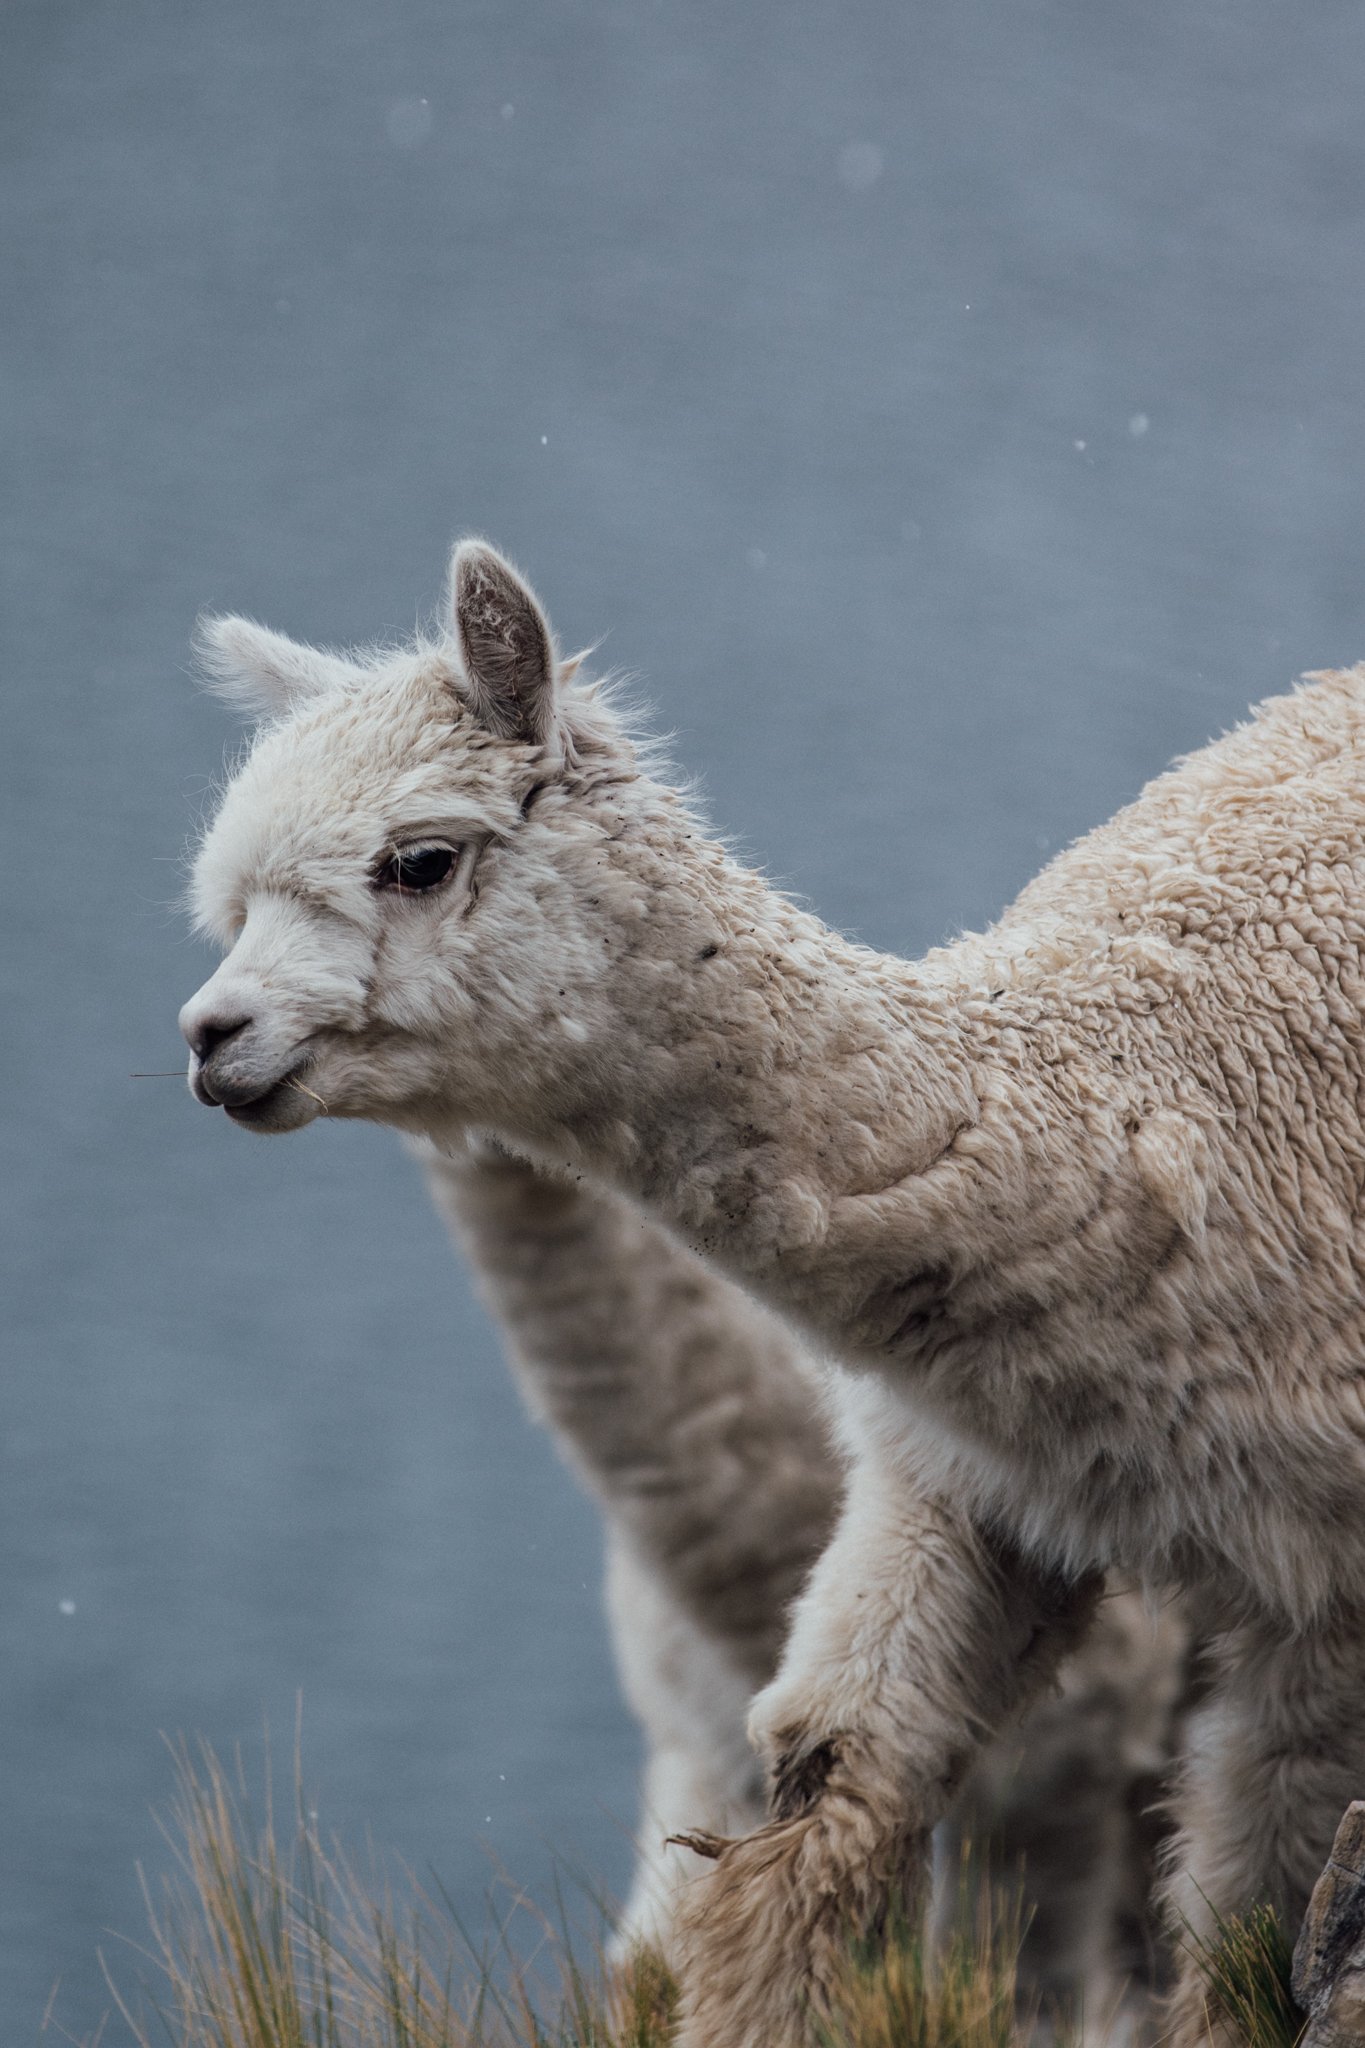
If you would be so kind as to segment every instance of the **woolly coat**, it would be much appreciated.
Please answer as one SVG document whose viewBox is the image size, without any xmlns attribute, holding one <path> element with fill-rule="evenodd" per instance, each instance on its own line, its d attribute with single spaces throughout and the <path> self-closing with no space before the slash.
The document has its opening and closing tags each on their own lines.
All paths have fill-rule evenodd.
<svg viewBox="0 0 1365 2048">
<path fill-rule="evenodd" d="M 848 1924 L 874 1924 L 985 1736 L 1025 1702 L 1084 1628 L 1104 1570 L 1180 1586 L 1225 1636 L 1184 1802 L 1190 1897 L 1233 1911 L 1259 1895 L 1298 1910 L 1365 1766 L 1365 1327 L 1361 996 L 1365 946 L 1365 670 L 1323 674 L 1152 783 L 1134 804 L 1055 860 L 992 930 L 908 964 L 848 943 L 741 868 L 641 758 L 610 709 L 561 668 L 533 594 L 491 550 L 469 543 L 456 554 L 453 641 L 364 664 L 312 656 L 238 621 L 216 630 L 221 663 L 249 669 L 287 703 L 230 787 L 195 868 L 200 913 L 232 950 L 182 1015 L 198 1098 L 261 1130 L 296 1128 L 322 1109 L 449 1137 L 476 1126 L 616 1188 L 781 1311 L 842 1367 L 837 1406 L 853 1469 L 844 1514 L 800 1604 L 781 1670 L 754 1710 L 781 1821 L 765 1840 L 718 1846 L 681 2038 L 689 2048 L 766 2048 L 806 2038 Z M 402 886 L 404 846 L 426 859 L 434 837 L 441 891 Z"/>
</svg>

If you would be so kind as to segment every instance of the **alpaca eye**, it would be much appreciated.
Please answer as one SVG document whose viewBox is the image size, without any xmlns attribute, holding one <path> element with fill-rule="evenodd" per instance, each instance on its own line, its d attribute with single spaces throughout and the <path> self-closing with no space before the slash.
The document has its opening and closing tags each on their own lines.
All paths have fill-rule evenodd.
<svg viewBox="0 0 1365 2048">
<path fill-rule="evenodd" d="M 452 849 L 440 846 L 409 848 L 393 856 L 379 872 L 376 878 L 379 886 L 414 893 L 428 891 L 438 886 L 448 878 L 455 864 L 456 856 Z"/>
</svg>

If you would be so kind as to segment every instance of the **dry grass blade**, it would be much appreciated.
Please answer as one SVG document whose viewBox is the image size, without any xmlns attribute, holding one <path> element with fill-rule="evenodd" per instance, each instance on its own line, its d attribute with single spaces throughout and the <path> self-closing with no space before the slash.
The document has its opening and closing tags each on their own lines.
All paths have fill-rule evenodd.
<svg viewBox="0 0 1365 2048">
<path fill-rule="evenodd" d="M 296 1076 L 290 1076 L 288 1084 L 318 1103 L 324 1115 L 330 1115 L 329 1106 L 323 1098 Z"/>
</svg>

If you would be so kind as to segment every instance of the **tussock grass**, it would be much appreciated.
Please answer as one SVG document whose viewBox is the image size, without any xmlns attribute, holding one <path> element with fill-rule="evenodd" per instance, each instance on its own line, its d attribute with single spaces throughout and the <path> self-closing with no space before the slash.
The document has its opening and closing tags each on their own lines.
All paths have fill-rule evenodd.
<svg viewBox="0 0 1365 2048">
<path fill-rule="evenodd" d="M 183 1746 L 175 1752 L 177 1790 L 164 1828 L 175 1866 L 159 1897 L 147 1893 L 151 1941 L 141 1949 L 141 1995 L 128 1993 L 121 1970 L 105 1964 L 111 1992 L 138 2048 L 666 2048 L 677 1990 L 659 1958 L 644 1952 L 622 1973 L 580 1967 L 568 1934 L 516 1899 L 491 1954 L 477 1950 L 448 1906 L 408 1877 L 396 1888 L 382 1867 L 360 1873 L 336 1844 L 326 1845 L 297 1790 L 287 1827 L 278 1825 L 269 1792 L 263 1821 L 254 1818 L 238 1772 L 230 1774 L 208 1746 L 193 1754 Z M 516 1959 L 508 1927 L 519 1916 L 535 1930 L 531 1958 Z"/>
<path fill-rule="evenodd" d="M 1258 1905 L 1242 1916 L 1217 1917 L 1211 1938 L 1187 1932 L 1186 1941 L 1204 1977 L 1208 1994 L 1208 2011 L 1211 2022 L 1224 2021 L 1251 2048 L 1295 2048 L 1306 2023 L 1291 1994 L 1292 1940 L 1272 1906 Z"/>
<path fill-rule="evenodd" d="M 1019 1997 L 1018 1960 L 1023 1930 L 1018 1907 L 974 1880 L 969 1862 L 964 1864 L 954 1925 L 944 1940 L 931 1946 L 906 1914 L 896 1916 L 881 1942 L 852 1952 L 847 1980 L 833 2023 L 824 2030 L 823 2048 L 1019 2048 L 1032 2034 L 1037 2014 Z"/>
<path fill-rule="evenodd" d="M 278 1826 L 268 1789 L 263 1820 L 254 1818 L 238 1772 L 229 1773 L 209 1748 L 176 1750 L 176 1792 L 164 1830 L 174 1855 L 173 1873 L 149 1904 L 150 1940 L 140 1951 L 142 1986 L 137 1996 L 105 1965 L 115 2000 L 137 2048 L 669 2048 L 677 2009 L 677 1987 L 659 1957 L 642 1951 L 624 1972 L 579 1965 L 565 1918 L 551 1925 L 523 1900 L 515 1901 L 489 1952 L 476 1950 L 448 1906 L 407 1877 L 396 1889 L 381 1865 L 361 1874 L 336 1845 L 326 1845 L 297 1788 L 287 1824 Z M 820 2048 L 1023 2048 L 1031 2039 L 1065 2045 L 1080 2037 L 1065 2015 L 1040 2015 L 1019 1997 L 1020 1914 L 965 1871 L 954 1930 L 933 1944 L 903 1915 L 876 1945 L 851 1950 L 847 1980 Z M 1265 1908 L 1219 1923 L 1209 1941 L 1187 1938 L 1207 1981 L 1210 2022 L 1223 2022 L 1251 2048 L 1294 2048 L 1303 2025 L 1289 1991 L 1291 1943 L 1274 1913 Z M 513 1950 L 512 1921 L 535 1932 L 529 1959 Z M 1102 2041 L 1108 2029 L 1093 2018 L 1086 2038 Z"/>
</svg>

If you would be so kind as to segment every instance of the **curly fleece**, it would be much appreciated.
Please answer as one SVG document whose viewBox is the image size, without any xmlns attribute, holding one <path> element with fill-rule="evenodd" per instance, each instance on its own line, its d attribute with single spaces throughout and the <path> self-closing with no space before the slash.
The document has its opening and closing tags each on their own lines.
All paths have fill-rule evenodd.
<svg viewBox="0 0 1365 2048">
<path fill-rule="evenodd" d="M 1297 1915 L 1365 1764 L 1365 1302 L 1362 1298 L 1362 874 L 1365 870 L 1365 671 L 1322 674 L 1152 783 L 1134 804 L 1056 859 L 993 929 L 909 964 L 849 943 L 740 865 L 639 753 L 610 704 L 562 668 L 532 592 L 489 548 L 470 542 L 456 556 L 450 636 L 419 649 L 319 664 L 301 689 L 298 650 L 239 621 L 208 632 L 219 662 L 277 708 L 228 790 L 195 867 L 198 910 L 231 950 L 183 1014 L 198 1097 L 263 1130 L 294 1128 L 324 1108 L 446 1138 L 475 1126 L 619 1190 L 778 1309 L 839 1364 L 837 1404 L 852 1466 L 844 1513 L 799 1605 L 781 1667 L 751 1717 L 780 1799 L 770 1827 L 734 1842 L 700 1840 L 712 1863 L 689 1889 L 684 2048 L 778 2048 L 807 2039 L 836 1990 L 846 1934 L 920 1879 L 927 1838 L 987 1737 L 1036 1692 L 1087 1626 L 1103 1571 L 1118 1566 L 1157 1589 L 1177 1585 L 1219 1638 L 1208 1703 L 1190 1742 L 1176 1900 L 1196 1917 L 1266 1898 Z M 436 843 L 452 851 L 449 882 L 411 898 L 382 885 L 396 849 Z M 1175 2022 L 1192 2039 L 1201 2019 L 1188 1981 Z"/>
</svg>

